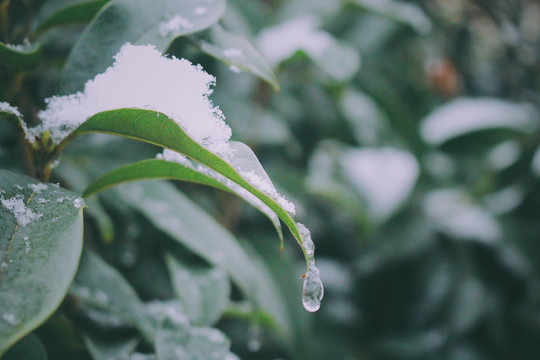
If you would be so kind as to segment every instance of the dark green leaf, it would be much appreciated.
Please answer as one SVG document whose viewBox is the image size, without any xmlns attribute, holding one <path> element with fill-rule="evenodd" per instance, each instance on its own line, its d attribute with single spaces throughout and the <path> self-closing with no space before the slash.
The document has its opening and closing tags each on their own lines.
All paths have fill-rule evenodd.
<svg viewBox="0 0 540 360">
<path fill-rule="evenodd" d="M 64 6 L 59 8 L 43 21 L 38 24 L 35 34 L 38 34 L 53 27 L 66 25 L 76 23 L 87 22 L 91 20 L 105 4 L 112 0 L 85 0 Z"/>
<path fill-rule="evenodd" d="M 251 193 L 259 199 L 278 215 L 281 220 L 286 224 L 300 245 L 304 242 L 296 223 L 288 212 L 274 199 L 259 189 L 241 176 L 235 168 L 218 156 L 211 152 L 188 136 L 178 124 L 164 114 L 154 111 L 138 109 L 119 109 L 99 113 L 91 117 L 72 133 L 72 137 L 84 134 L 97 132 L 127 137 L 151 143 L 183 154 L 199 162 L 234 182 Z M 306 260 L 308 266 L 308 255 L 302 247 Z M 256 164 L 249 162 L 250 168 L 242 170 L 247 171 Z"/>
<path fill-rule="evenodd" d="M 25 132 L 26 132 L 26 125 L 19 111 L 14 107 L 5 102 L 0 102 L 0 118 L 4 119 L 10 122 Z"/>
<path fill-rule="evenodd" d="M 63 73 L 62 93 L 71 93 L 81 90 L 86 81 L 103 72 L 113 63 L 113 57 L 126 42 L 135 45 L 153 44 L 161 51 L 165 51 L 175 38 L 206 29 L 216 23 L 221 17 L 225 10 L 225 0 L 215 0 L 206 6 L 201 6 L 200 0 L 157 0 L 153 1 L 139 0 L 115 0 L 104 6 L 87 28 L 75 45 L 68 58 Z M 166 24 L 177 17 L 178 29 L 167 31 Z"/>
<path fill-rule="evenodd" d="M 22 339 L 11 348 L 2 358 L 2 360 L 47 360 L 47 354 L 45 349 L 42 343 L 38 337 L 34 334 L 30 334 Z"/>
<path fill-rule="evenodd" d="M 20 45 L 16 48 L 0 42 L 0 65 L 4 65 L 14 72 L 21 72 L 35 68 L 38 64 L 41 58 L 41 44 L 33 45 Z"/>
<path fill-rule="evenodd" d="M 47 319 L 56 309 L 64 297 L 76 272 L 82 247 L 83 228 L 82 215 L 83 202 L 77 194 L 50 184 L 40 184 L 32 178 L 0 169 L 0 227 L 2 231 L 0 235 L 0 354 Z"/>
</svg>

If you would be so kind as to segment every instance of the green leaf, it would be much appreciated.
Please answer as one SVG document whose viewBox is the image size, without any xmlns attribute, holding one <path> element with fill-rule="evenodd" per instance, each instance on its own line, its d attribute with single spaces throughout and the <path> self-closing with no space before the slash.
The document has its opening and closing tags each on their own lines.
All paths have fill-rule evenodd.
<svg viewBox="0 0 540 360">
<path fill-rule="evenodd" d="M 190 327 L 187 322 L 174 321 L 170 319 L 166 319 L 162 324 L 157 334 L 156 347 L 158 360 L 197 359 L 208 359 L 231 360 L 238 359 L 238 357 L 230 352 L 230 342 L 219 330 L 212 328 L 200 328 Z"/>
<path fill-rule="evenodd" d="M 37 67 L 41 58 L 42 49 L 40 44 L 34 45 L 27 44 L 19 45 L 16 47 L 7 45 L 0 42 L 0 65 L 4 65 L 14 72 L 20 72 Z"/>
<path fill-rule="evenodd" d="M 44 345 L 36 335 L 30 334 L 22 339 L 13 346 L 2 358 L 2 360 L 47 360 L 47 354 Z"/>
<path fill-rule="evenodd" d="M 23 119 L 21 114 L 18 109 L 12 106 L 6 102 L 0 102 L 0 117 L 10 122 L 26 133 L 26 124 Z"/>
<path fill-rule="evenodd" d="M 271 220 L 280 238 L 281 243 L 283 243 L 283 236 L 280 221 L 275 212 L 252 196 L 248 196 L 237 187 L 219 181 L 215 178 L 208 175 L 194 166 L 193 167 L 174 162 L 163 160 L 154 159 L 150 160 L 145 160 L 118 168 L 98 178 L 89 185 L 82 195 L 87 198 L 93 194 L 122 183 L 132 181 L 146 179 L 170 179 L 198 183 L 236 194 L 261 211 Z M 207 167 L 206 172 L 210 171 Z"/>
<path fill-rule="evenodd" d="M 135 349 L 140 341 L 140 337 L 131 335 L 125 336 L 112 336 L 108 333 L 107 336 L 100 336 L 100 335 L 88 332 L 83 334 L 83 337 L 85 344 L 93 359 L 97 360 L 120 359 L 123 357 L 128 357 Z"/>
<path fill-rule="evenodd" d="M 295 221 L 291 216 L 278 202 L 241 176 L 233 166 L 192 139 L 176 122 L 169 118 L 165 114 L 150 110 L 134 109 L 119 109 L 99 113 L 91 117 L 72 133 L 60 147 L 64 146 L 74 136 L 97 132 L 127 137 L 154 144 L 181 153 L 206 166 L 234 182 L 254 195 L 270 208 L 288 227 L 300 245 L 306 259 L 306 266 L 309 267 L 309 260 L 306 251 L 302 245 L 303 239 Z M 251 166 L 243 171 L 251 170 Z"/>
<path fill-rule="evenodd" d="M 227 273 L 223 269 L 215 267 L 210 269 L 206 268 L 194 269 L 183 264 L 170 254 L 166 254 L 165 260 L 171 276 L 173 288 L 177 297 L 182 303 L 192 323 L 200 326 L 213 325 L 219 319 L 229 303 L 229 299 L 231 290 L 230 283 Z"/>
<path fill-rule="evenodd" d="M 380 1 L 376 0 L 347 0 L 346 2 L 351 4 L 361 9 L 369 11 L 394 21 L 405 24 L 415 30 L 418 34 L 425 35 L 431 31 L 432 25 L 431 21 L 422 9 L 417 5 L 403 1 L 391 0 Z"/>
<path fill-rule="evenodd" d="M 118 271 L 94 254 L 88 250 L 85 250 L 81 259 L 81 264 L 73 285 L 70 290 L 70 294 L 74 295 L 80 302 L 86 306 L 106 312 L 138 328 L 146 339 L 152 343 L 155 335 L 155 325 L 151 322 L 146 313 L 146 309 L 144 304 L 139 298 L 135 291 Z"/>
<path fill-rule="evenodd" d="M 88 22 L 96 15 L 103 6 L 111 0 L 87 0 L 85 1 L 81 1 L 65 6 L 59 8 L 38 24 L 34 34 L 35 35 L 54 27 L 78 23 Z M 44 5 L 50 7 L 55 6 L 58 2 L 52 5 L 53 2 L 49 2 Z M 63 0 L 60 4 L 64 5 Z"/>
<path fill-rule="evenodd" d="M 68 58 L 63 72 L 62 93 L 73 93 L 82 89 L 86 81 L 103 72 L 113 63 L 113 57 L 126 42 L 135 45 L 152 44 L 163 52 L 168 48 L 174 39 L 180 36 L 203 30 L 213 25 L 222 17 L 225 10 L 225 0 L 215 0 L 202 7 L 200 0 L 156 0 L 152 1 L 142 0 L 114 0 L 105 5 L 89 25 L 75 45 Z M 180 21 L 178 31 L 166 31 L 166 24 L 176 17 Z"/>
<path fill-rule="evenodd" d="M 223 29 L 220 25 L 216 24 L 210 28 L 206 36 L 201 36 L 193 35 L 189 37 L 190 41 L 204 52 L 220 60 L 226 64 L 231 66 L 231 70 L 236 71 L 245 71 L 261 78 L 273 87 L 275 91 L 279 91 L 280 87 L 276 77 L 271 68 L 261 54 L 254 48 L 252 44 L 243 37 L 230 33 Z"/>
<path fill-rule="evenodd" d="M 284 301 L 280 294 L 279 289 L 266 268 L 256 254 L 246 252 L 236 239 L 212 217 L 179 192 L 172 184 L 160 181 L 141 181 L 141 182 L 125 184 L 114 189 L 114 193 L 119 194 L 118 198 L 137 210 L 146 217 L 158 228 L 199 256 L 214 266 L 225 269 L 247 298 L 254 302 L 256 308 L 264 310 L 271 314 L 284 339 L 289 340 L 293 326 L 285 314 Z"/>
<path fill-rule="evenodd" d="M 82 213 L 83 203 L 77 194 L 50 184 L 41 184 L 32 178 L 0 169 L 0 227 L 2 231 L 0 235 L 0 355 L 12 345 L 46 320 L 57 308 L 64 297 L 76 272 L 82 247 L 83 229 Z"/>
</svg>

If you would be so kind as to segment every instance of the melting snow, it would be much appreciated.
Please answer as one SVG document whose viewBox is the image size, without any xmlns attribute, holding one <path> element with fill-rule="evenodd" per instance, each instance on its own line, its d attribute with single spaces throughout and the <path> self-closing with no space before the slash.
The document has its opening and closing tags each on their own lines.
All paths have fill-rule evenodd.
<svg viewBox="0 0 540 360">
<path fill-rule="evenodd" d="M 47 108 L 38 114 L 43 124 L 36 128 L 30 129 L 31 133 L 36 135 L 46 130 L 50 130 L 52 139 L 58 143 L 89 117 L 99 112 L 121 108 L 142 108 L 155 110 L 166 114 L 175 121 L 195 140 L 212 151 L 224 156 L 229 153 L 228 142 L 232 132 L 225 122 L 222 112 L 212 104 L 208 97 L 213 91 L 210 87 L 215 83 L 215 78 L 185 59 L 166 58 L 153 46 L 136 46 L 126 43 L 115 57 L 115 63 L 104 72 L 86 83 L 84 91 L 65 96 L 57 96 L 47 99 Z"/>
<path fill-rule="evenodd" d="M 0 199 L 1 204 L 9 211 L 13 214 L 18 224 L 22 226 L 25 226 L 38 219 L 44 215 L 34 213 L 31 209 L 27 208 L 23 200 L 23 195 L 17 195 L 9 199 L 6 199 L 2 196 Z"/>
<path fill-rule="evenodd" d="M 27 185 L 29 189 L 38 194 L 40 194 L 42 191 L 47 189 L 47 185 L 42 183 L 37 183 L 39 184 L 29 184 Z"/>
<path fill-rule="evenodd" d="M 73 202 L 74 207 L 79 208 L 85 204 L 84 200 L 80 197 L 78 198 L 76 198 Z"/>
</svg>

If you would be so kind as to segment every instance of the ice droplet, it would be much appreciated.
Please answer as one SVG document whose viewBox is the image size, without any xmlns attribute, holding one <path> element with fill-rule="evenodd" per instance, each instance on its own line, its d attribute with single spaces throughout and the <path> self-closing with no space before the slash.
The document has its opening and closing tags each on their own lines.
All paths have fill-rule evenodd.
<svg viewBox="0 0 540 360">
<path fill-rule="evenodd" d="M 318 268 L 312 264 L 309 269 L 305 276 L 303 286 L 302 302 L 305 309 L 310 312 L 316 312 L 320 307 L 321 301 L 324 295 L 324 290 L 322 282 L 320 278 L 320 274 Z"/>
</svg>

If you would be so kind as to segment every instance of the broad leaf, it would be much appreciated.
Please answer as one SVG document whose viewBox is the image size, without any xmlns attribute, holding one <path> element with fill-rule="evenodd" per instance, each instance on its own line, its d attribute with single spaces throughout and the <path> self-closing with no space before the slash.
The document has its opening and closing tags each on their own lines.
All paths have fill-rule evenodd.
<svg viewBox="0 0 540 360">
<path fill-rule="evenodd" d="M 239 358 L 230 352 L 230 342 L 219 330 L 211 328 L 200 328 L 190 327 L 189 323 L 174 321 L 170 319 L 166 319 L 163 323 L 158 331 L 156 342 L 156 347 L 158 360 L 175 360 L 179 359 L 202 360 L 210 359 L 223 360 L 234 360 Z"/>
<path fill-rule="evenodd" d="M 262 55 L 243 37 L 230 33 L 223 29 L 220 25 L 216 24 L 210 28 L 206 37 L 193 35 L 188 38 L 204 52 L 220 60 L 229 65 L 232 71 L 245 71 L 253 74 L 264 80 L 272 86 L 274 90 L 279 91 L 279 85 L 276 77 L 272 70 Z"/>
<path fill-rule="evenodd" d="M 78 40 L 69 56 L 64 69 L 62 88 L 62 93 L 71 93 L 81 90 L 86 81 L 103 72 L 113 63 L 113 57 L 124 44 L 129 42 L 134 45 L 142 45 L 151 44 L 155 46 L 161 51 L 165 51 L 175 38 L 206 29 L 216 23 L 222 16 L 225 10 L 225 0 L 215 0 L 204 5 L 198 0 L 157 0 L 153 1 L 141 0 L 114 0 L 103 7 Z"/>
<path fill-rule="evenodd" d="M 46 3 L 41 11 L 44 12 L 50 12 L 50 15 L 38 24 L 35 33 L 36 35 L 46 30 L 54 27 L 90 21 L 109 0 L 83 0 L 70 4 L 66 6 L 64 1 L 50 1 Z"/>
<path fill-rule="evenodd" d="M 11 348 L 2 358 L 2 360 L 47 360 L 47 354 L 44 345 L 36 335 L 30 334 L 22 339 Z"/>
<path fill-rule="evenodd" d="M 195 141 L 174 121 L 164 114 L 154 111 L 138 109 L 119 109 L 99 113 L 91 117 L 72 133 L 60 147 L 64 146 L 71 137 L 96 132 L 122 136 L 139 140 L 158 145 L 185 155 L 215 171 L 251 193 L 259 199 L 277 214 L 282 221 L 286 224 L 300 245 L 303 244 L 303 238 L 295 222 L 291 216 L 280 203 L 240 175 L 237 169 L 217 155 L 211 152 Z M 302 246 L 307 266 L 309 266 L 308 256 L 303 246 Z M 252 169 L 242 169 L 247 171 Z"/>
<path fill-rule="evenodd" d="M 224 180 L 215 173 L 214 177 L 208 175 L 209 169 L 207 168 L 201 169 L 195 166 L 190 166 L 170 161 L 154 159 L 152 160 L 145 160 L 118 168 L 98 178 L 87 187 L 83 194 L 86 199 L 93 194 L 124 182 L 146 179 L 168 179 L 193 182 L 211 186 L 218 189 L 233 193 L 242 198 L 265 214 L 272 222 L 280 238 L 281 243 L 283 243 L 283 235 L 280 221 L 275 212 L 251 194 L 242 188 Z"/>
<path fill-rule="evenodd" d="M 212 265 L 225 269 L 244 294 L 255 304 L 256 309 L 262 309 L 271 314 L 284 339 L 290 339 L 291 331 L 293 326 L 285 315 L 284 301 L 280 294 L 277 286 L 265 266 L 255 254 L 248 253 L 243 249 L 235 238 L 213 218 L 183 195 L 170 184 L 166 182 L 152 181 L 125 184 L 114 189 L 115 193 L 119 195 L 118 199 L 125 202 L 148 218 L 153 224 L 194 253 L 204 259 Z"/>
<path fill-rule="evenodd" d="M 35 68 L 39 63 L 41 56 L 41 44 L 33 45 L 28 44 L 12 46 L 0 42 L 0 65 L 3 65 L 16 72 L 19 72 Z"/>
<path fill-rule="evenodd" d="M 31 178 L 0 169 L 0 350 L 0 354 L 47 319 L 57 308 L 64 297 L 76 272 L 82 247 L 83 230 L 82 213 L 84 202 L 77 194 L 50 184 L 41 184 Z"/>
<path fill-rule="evenodd" d="M 217 268 L 200 268 L 198 269 L 186 266 L 169 254 L 166 254 L 166 263 L 171 277 L 173 288 L 177 297 L 182 303 L 192 323 L 201 326 L 209 326 L 214 324 L 221 316 L 228 304 L 231 290 L 230 282 L 227 274 L 223 269 Z"/>
</svg>

